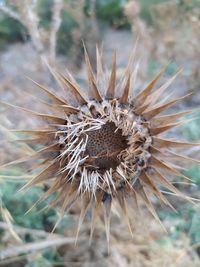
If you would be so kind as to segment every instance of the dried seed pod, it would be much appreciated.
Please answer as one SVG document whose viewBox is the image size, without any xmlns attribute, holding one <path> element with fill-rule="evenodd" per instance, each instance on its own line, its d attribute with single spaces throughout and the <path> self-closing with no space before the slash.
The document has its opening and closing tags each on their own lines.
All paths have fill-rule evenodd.
<svg viewBox="0 0 200 267">
<path fill-rule="evenodd" d="M 182 193 L 169 181 L 167 175 L 186 177 L 170 163 L 162 158 L 164 154 L 177 160 L 192 160 L 194 159 L 173 152 L 173 148 L 180 147 L 197 146 L 198 144 L 163 139 L 159 137 L 160 134 L 174 127 L 179 126 L 181 122 L 173 123 L 181 117 L 193 111 L 188 111 L 164 116 L 159 114 L 183 99 L 189 95 L 166 102 L 162 102 L 162 94 L 175 79 L 176 75 L 159 88 L 153 91 L 155 85 L 163 73 L 164 69 L 137 95 L 131 98 L 132 82 L 132 65 L 134 54 L 132 54 L 124 75 L 120 81 L 116 82 L 116 53 L 114 56 L 112 69 L 108 81 L 103 71 L 102 56 L 97 47 L 97 76 L 93 72 L 87 52 L 85 48 L 85 58 L 88 74 L 88 83 L 92 93 L 87 96 L 71 75 L 66 76 L 60 73 L 52 71 L 56 79 L 64 90 L 69 90 L 79 103 L 74 106 L 63 98 L 57 96 L 47 88 L 36 83 L 42 93 L 46 94 L 53 103 L 51 107 L 57 114 L 60 110 L 64 116 L 50 115 L 35 112 L 22 108 L 21 109 L 49 123 L 49 128 L 38 130 L 21 131 L 32 137 L 22 142 L 43 144 L 43 148 L 32 155 L 10 163 L 14 164 L 33 159 L 42 158 L 44 167 L 42 172 L 28 182 L 22 189 L 26 189 L 37 184 L 52 179 L 50 189 L 36 202 L 38 203 L 57 191 L 57 196 L 50 205 L 62 203 L 61 208 L 63 213 L 68 211 L 77 200 L 81 202 L 81 211 L 78 226 L 78 233 L 88 209 L 92 209 L 92 217 L 91 236 L 94 228 L 94 223 L 99 213 L 104 210 L 105 223 L 107 235 L 109 241 L 110 215 L 113 201 L 116 200 L 119 204 L 130 227 L 127 205 L 127 199 L 137 202 L 138 195 L 142 198 L 147 207 L 154 217 L 159 220 L 150 198 L 150 194 L 154 194 L 164 204 L 171 206 L 166 198 L 159 189 L 160 185 L 165 187 L 176 195 L 184 197 Z M 116 87 L 121 93 L 120 97 L 116 95 Z"/>
</svg>

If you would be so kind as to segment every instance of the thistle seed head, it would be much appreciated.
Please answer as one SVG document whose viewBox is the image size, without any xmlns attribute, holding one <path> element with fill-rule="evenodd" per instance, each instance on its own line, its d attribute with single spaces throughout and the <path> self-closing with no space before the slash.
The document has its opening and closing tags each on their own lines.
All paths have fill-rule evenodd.
<svg viewBox="0 0 200 267">
<path fill-rule="evenodd" d="M 194 159 L 177 154 L 172 149 L 177 148 L 194 146 L 199 145 L 186 142 L 179 142 L 161 138 L 160 134 L 180 125 L 183 122 L 175 122 L 179 118 L 192 112 L 188 111 L 167 115 L 160 114 L 187 96 L 172 100 L 163 101 L 163 93 L 174 80 L 176 75 L 156 90 L 152 90 L 164 71 L 163 69 L 139 94 L 132 96 L 133 85 L 132 80 L 132 65 L 134 57 L 134 51 L 131 56 L 123 77 L 117 83 L 116 76 L 116 54 L 114 58 L 111 73 L 108 79 L 103 70 L 102 57 L 97 47 L 97 76 L 92 70 L 86 49 L 85 50 L 85 58 L 88 74 L 88 86 L 91 92 L 88 97 L 70 74 L 66 76 L 53 70 L 52 72 L 57 81 L 66 92 L 70 91 L 78 103 L 76 106 L 69 103 L 67 99 L 57 96 L 47 88 L 37 83 L 38 88 L 52 100 L 53 104 L 45 103 L 61 115 L 48 115 L 21 108 L 32 115 L 40 118 L 47 122 L 47 127 L 42 130 L 21 131 L 34 137 L 23 141 L 29 143 L 39 143 L 44 147 L 25 159 L 17 160 L 18 163 L 34 158 L 43 159 L 44 170 L 27 183 L 23 188 L 28 188 L 39 183 L 51 180 L 49 190 L 36 202 L 38 203 L 56 191 L 57 195 L 50 205 L 60 204 L 63 214 L 69 210 L 77 200 L 81 205 L 81 211 L 78 226 L 78 232 L 88 209 L 92 211 L 91 235 L 94 228 L 94 223 L 102 208 L 104 212 L 105 223 L 108 241 L 109 237 L 110 214 L 113 200 L 117 200 L 129 225 L 129 211 L 127 207 L 127 200 L 131 200 L 133 204 L 137 202 L 138 196 L 142 199 L 149 210 L 158 221 L 159 219 L 151 202 L 151 195 L 155 195 L 164 204 L 171 206 L 164 194 L 159 190 L 160 186 L 164 186 L 174 194 L 183 197 L 182 193 L 168 180 L 168 175 L 186 177 L 175 168 L 167 159 L 172 158 L 181 161 L 185 160 L 196 161 Z"/>
</svg>

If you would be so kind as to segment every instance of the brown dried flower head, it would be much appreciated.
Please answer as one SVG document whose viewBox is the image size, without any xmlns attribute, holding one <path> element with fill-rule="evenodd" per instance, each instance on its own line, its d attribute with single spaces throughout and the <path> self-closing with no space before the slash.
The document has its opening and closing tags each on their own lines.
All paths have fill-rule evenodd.
<svg viewBox="0 0 200 267">
<path fill-rule="evenodd" d="M 109 241 L 110 217 L 112 204 L 115 199 L 119 205 L 130 228 L 128 203 L 137 203 L 138 197 L 142 199 L 149 210 L 158 221 L 159 219 L 151 202 L 151 196 L 154 195 L 165 204 L 171 206 L 167 199 L 159 188 L 163 186 L 173 194 L 184 197 L 182 193 L 171 183 L 167 176 L 178 176 L 188 179 L 167 159 L 186 160 L 196 160 L 174 153 L 173 148 L 191 147 L 198 144 L 164 139 L 159 135 L 184 123 L 176 120 L 192 112 L 188 111 L 167 115 L 160 114 L 189 95 L 172 100 L 163 99 L 163 93 L 173 81 L 177 74 L 156 90 L 152 90 L 163 73 L 164 69 L 137 95 L 132 96 L 134 71 L 132 75 L 132 66 L 134 55 L 134 50 L 131 55 L 123 77 L 116 82 L 116 55 L 114 54 L 113 66 L 108 78 L 103 69 L 102 56 L 97 47 L 97 76 L 92 70 L 86 49 L 85 50 L 85 59 L 88 75 L 88 82 L 91 93 L 87 96 L 70 74 L 66 76 L 60 73 L 52 71 L 56 79 L 63 89 L 71 92 L 77 102 L 77 106 L 73 105 L 67 100 L 56 95 L 44 86 L 36 83 L 42 92 L 46 94 L 53 103 L 47 105 L 61 115 L 50 115 L 35 112 L 22 108 L 31 114 L 48 122 L 47 127 L 40 130 L 26 130 L 20 131 L 33 137 L 23 141 L 27 143 L 34 143 L 43 145 L 42 149 L 25 159 L 18 160 L 18 163 L 34 158 L 43 159 L 43 171 L 26 184 L 22 189 L 27 189 L 34 185 L 51 180 L 49 190 L 36 202 L 39 203 L 56 191 L 57 194 L 51 205 L 60 204 L 63 214 L 69 210 L 76 201 L 80 202 L 81 208 L 78 226 L 78 232 L 88 210 L 91 210 L 91 235 L 92 235 L 96 219 L 103 208 L 107 237 Z"/>
</svg>

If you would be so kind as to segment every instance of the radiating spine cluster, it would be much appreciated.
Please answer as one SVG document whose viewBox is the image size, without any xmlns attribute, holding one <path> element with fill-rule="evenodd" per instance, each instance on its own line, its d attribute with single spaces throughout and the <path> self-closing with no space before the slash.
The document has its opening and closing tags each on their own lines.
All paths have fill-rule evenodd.
<svg viewBox="0 0 200 267">
<path fill-rule="evenodd" d="M 60 115 L 51 115 L 39 113 L 23 108 L 18 108 L 44 120 L 49 124 L 46 128 L 37 130 L 18 130 L 33 137 L 29 139 L 17 140 L 22 142 L 45 145 L 42 149 L 29 156 L 4 165 L 20 163 L 34 158 L 43 159 L 44 170 L 26 184 L 22 189 L 26 189 L 38 183 L 51 181 L 48 189 L 36 204 L 48 197 L 53 193 L 57 191 L 57 196 L 49 205 L 61 204 L 62 213 L 67 212 L 77 200 L 81 203 L 81 211 L 79 221 L 78 232 L 88 209 L 92 211 L 92 220 L 91 233 L 93 233 L 94 221 L 103 206 L 107 237 L 109 241 L 110 216 L 112 201 L 116 199 L 123 211 L 130 228 L 129 217 L 127 206 L 127 199 L 137 203 L 138 196 L 141 197 L 149 210 L 158 221 L 159 219 L 151 202 L 151 194 L 155 195 L 158 199 L 173 208 L 158 186 L 164 186 L 174 194 L 178 196 L 184 197 L 182 193 L 167 179 L 166 175 L 179 176 L 187 179 L 174 165 L 167 161 L 168 157 L 178 160 L 188 160 L 199 163 L 199 161 L 176 153 L 171 149 L 200 145 L 186 142 L 180 142 L 159 138 L 160 134 L 180 125 L 186 121 L 176 121 L 183 116 L 194 112 L 188 111 L 167 115 L 158 115 L 191 94 L 172 100 L 163 99 L 163 94 L 173 81 L 177 74 L 156 90 L 152 90 L 164 72 L 164 68 L 138 95 L 132 97 L 133 84 L 132 79 L 132 67 L 135 50 L 131 55 L 128 65 L 122 78 L 117 82 L 116 75 L 116 54 L 114 54 L 113 65 L 109 79 L 103 72 L 102 57 L 97 47 L 97 76 L 92 70 L 86 49 L 85 50 L 85 58 L 88 74 L 89 95 L 87 97 L 70 73 L 66 76 L 53 70 L 51 70 L 58 83 L 66 92 L 70 91 L 78 105 L 73 105 L 64 98 L 59 97 L 42 85 L 35 83 L 42 92 L 46 94 L 53 104 L 43 102 L 44 105 L 60 113 Z"/>
</svg>

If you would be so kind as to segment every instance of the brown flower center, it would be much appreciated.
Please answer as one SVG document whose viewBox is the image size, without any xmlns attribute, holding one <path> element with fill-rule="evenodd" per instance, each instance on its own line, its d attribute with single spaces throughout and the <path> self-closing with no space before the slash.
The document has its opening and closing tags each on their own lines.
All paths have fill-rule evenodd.
<svg viewBox="0 0 200 267">
<path fill-rule="evenodd" d="M 115 169 L 120 164 L 120 160 L 118 156 L 120 153 L 122 151 L 128 147 L 128 145 L 126 137 L 122 135 L 122 130 L 118 129 L 117 128 L 113 122 L 106 122 L 100 129 L 93 131 L 91 131 L 87 132 L 88 138 L 85 154 L 89 155 L 88 164 L 91 169 L 99 169 L 99 171 L 103 172 L 110 169 L 110 168 Z"/>
</svg>

